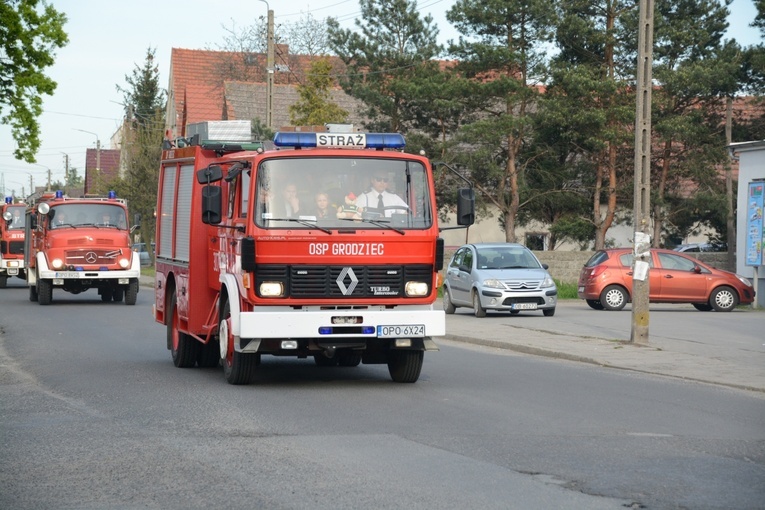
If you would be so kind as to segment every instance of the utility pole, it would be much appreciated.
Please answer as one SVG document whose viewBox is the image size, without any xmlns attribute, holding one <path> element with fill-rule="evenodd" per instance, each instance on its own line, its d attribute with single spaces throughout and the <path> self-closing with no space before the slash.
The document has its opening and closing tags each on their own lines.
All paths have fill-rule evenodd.
<svg viewBox="0 0 765 510">
<path fill-rule="evenodd" d="M 69 158 L 68 154 L 64 153 L 65 171 L 65 178 L 64 183 L 65 189 L 64 191 L 67 196 L 69 193 L 69 181 L 70 177 L 69 172 Z"/>
<path fill-rule="evenodd" d="M 726 236 L 727 248 L 727 256 L 728 268 L 736 268 L 736 255 L 735 251 L 736 243 L 736 229 L 734 213 L 734 204 L 732 170 L 732 158 L 728 158 L 725 165 L 726 181 L 726 203 L 727 207 L 726 222 L 727 238 Z M 726 123 L 725 128 L 726 144 L 729 148 L 732 142 L 732 120 L 733 98 L 728 95 L 726 105 Z"/>
<path fill-rule="evenodd" d="M 259 0 L 266 3 L 268 9 L 267 28 L 267 87 L 266 91 L 267 97 L 266 105 L 267 109 L 266 118 L 266 124 L 269 129 L 273 129 L 273 91 L 275 67 L 274 56 L 275 50 L 274 45 L 274 11 L 270 7 L 266 0 Z"/>
<path fill-rule="evenodd" d="M 651 255 L 650 250 L 650 178 L 651 156 L 651 116 L 653 21 L 653 0 L 640 0 L 639 9 L 637 73 L 636 80 L 636 108 L 634 186 L 634 248 L 631 343 L 649 345 L 649 263 Z"/>
</svg>

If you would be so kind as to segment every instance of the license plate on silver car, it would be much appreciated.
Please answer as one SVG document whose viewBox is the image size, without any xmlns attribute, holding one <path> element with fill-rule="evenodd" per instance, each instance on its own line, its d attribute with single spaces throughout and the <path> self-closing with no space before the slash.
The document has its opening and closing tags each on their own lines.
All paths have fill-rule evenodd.
<svg viewBox="0 0 765 510">
<path fill-rule="evenodd" d="M 385 326 L 377 326 L 377 336 L 384 338 L 402 338 L 425 337 L 425 329 L 424 325 L 387 325 Z"/>
<path fill-rule="evenodd" d="M 512 305 L 512 309 L 517 310 L 536 310 L 537 308 L 537 303 L 516 303 Z"/>
</svg>

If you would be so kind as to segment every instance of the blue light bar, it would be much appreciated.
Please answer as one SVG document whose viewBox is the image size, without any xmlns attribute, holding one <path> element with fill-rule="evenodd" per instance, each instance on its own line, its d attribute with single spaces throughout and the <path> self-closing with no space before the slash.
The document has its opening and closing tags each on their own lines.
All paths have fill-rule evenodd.
<svg viewBox="0 0 765 510">
<path fill-rule="evenodd" d="M 62 190 L 57 190 L 55 193 L 55 197 L 56 199 L 60 199 L 63 198 L 63 194 L 64 195 Z"/>
<path fill-rule="evenodd" d="M 111 189 L 108 193 L 108 198 L 111 199 L 116 199 L 117 196 L 116 191 L 112 190 Z"/>
<path fill-rule="evenodd" d="M 277 132 L 274 138 L 274 144 L 278 147 L 311 148 L 361 149 L 402 149 L 406 145 L 403 135 L 396 133 L 326 133 L 304 132 Z"/>
<path fill-rule="evenodd" d="M 7 204 L 11 204 L 13 200 L 14 199 L 10 196 L 6 196 L 5 199 L 5 203 Z"/>
</svg>

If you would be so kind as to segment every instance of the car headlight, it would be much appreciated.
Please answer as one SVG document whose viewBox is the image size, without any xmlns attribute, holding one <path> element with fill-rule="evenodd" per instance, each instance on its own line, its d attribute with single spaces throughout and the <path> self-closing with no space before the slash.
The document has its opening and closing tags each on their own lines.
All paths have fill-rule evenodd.
<svg viewBox="0 0 765 510">
<path fill-rule="evenodd" d="M 282 282 L 264 282 L 260 284 L 259 289 L 260 295 L 264 297 L 283 297 L 284 293 L 284 287 Z"/>
<path fill-rule="evenodd" d="M 63 266 L 63 262 L 61 259 L 57 258 L 51 261 L 51 266 L 55 269 L 61 269 Z"/>
<path fill-rule="evenodd" d="M 555 283 L 553 279 L 548 275 L 544 278 L 544 279 L 541 285 L 542 288 L 546 288 L 555 287 Z"/>
<path fill-rule="evenodd" d="M 428 293 L 428 284 L 424 282 L 409 281 L 405 285 L 405 292 L 406 296 L 411 297 L 417 297 L 426 296 Z"/>
<path fill-rule="evenodd" d="M 736 274 L 736 276 L 744 285 L 752 287 L 752 284 L 748 278 Z"/>
<path fill-rule="evenodd" d="M 494 279 L 488 279 L 483 281 L 483 286 L 486 287 L 491 288 L 504 289 L 504 286 L 500 280 Z"/>
<path fill-rule="evenodd" d="M 129 266 L 129 262 L 128 259 L 124 258 L 123 258 L 119 260 L 119 264 L 123 269 L 128 267 Z"/>
</svg>

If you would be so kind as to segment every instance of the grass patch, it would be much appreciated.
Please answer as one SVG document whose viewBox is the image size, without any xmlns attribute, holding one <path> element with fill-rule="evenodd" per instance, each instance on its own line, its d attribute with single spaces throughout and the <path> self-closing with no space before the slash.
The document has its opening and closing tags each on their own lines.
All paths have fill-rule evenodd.
<svg viewBox="0 0 765 510">
<path fill-rule="evenodd" d="M 152 278 L 154 278 L 155 274 L 155 267 L 153 266 L 149 266 L 147 267 L 142 267 L 141 270 L 141 275 L 144 276 L 148 276 Z"/>
<path fill-rule="evenodd" d="M 578 287 L 576 283 L 565 283 L 560 281 L 556 279 L 555 282 L 557 287 L 558 293 L 558 299 L 578 299 Z"/>
</svg>

